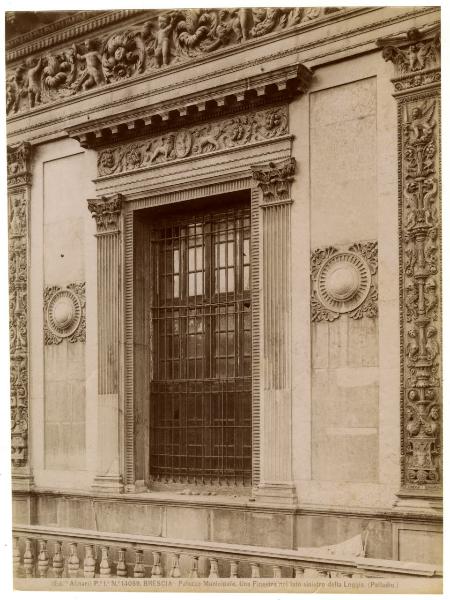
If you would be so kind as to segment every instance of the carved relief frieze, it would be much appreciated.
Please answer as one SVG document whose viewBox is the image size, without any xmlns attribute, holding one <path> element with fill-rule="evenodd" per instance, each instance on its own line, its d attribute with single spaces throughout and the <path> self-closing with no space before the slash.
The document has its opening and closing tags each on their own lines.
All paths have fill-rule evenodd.
<svg viewBox="0 0 450 600">
<path fill-rule="evenodd" d="M 441 462 L 441 313 L 440 305 L 442 284 L 441 255 L 440 148 L 440 32 L 434 27 L 410 30 L 402 36 L 379 41 L 385 60 L 393 62 L 395 68 L 394 93 L 398 101 L 398 130 L 400 266 L 401 383 L 402 445 L 402 491 L 420 490 L 439 491 L 442 483 Z"/>
<path fill-rule="evenodd" d="M 82 283 L 71 283 L 64 287 L 56 286 L 47 286 L 44 290 L 44 345 L 60 344 L 64 339 L 71 343 L 86 341 L 85 290 L 85 282 Z"/>
<path fill-rule="evenodd" d="M 262 193 L 263 206 L 268 206 L 276 203 L 291 202 L 290 191 L 291 182 L 293 181 L 296 167 L 295 159 L 292 157 L 278 163 L 270 162 L 267 165 L 252 167 L 252 176 L 257 186 L 261 189 Z"/>
<path fill-rule="evenodd" d="M 334 321 L 342 314 L 347 314 L 350 318 L 359 319 L 364 317 L 375 318 L 378 313 L 378 299 L 377 272 L 378 268 L 377 247 L 377 242 L 358 242 L 343 250 L 332 246 L 322 249 L 316 249 L 311 256 L 311 318 L 313 322 L 324 321 Z"/>
<path fill-rule="evenodd" d="M 110 197 L 104 197 L 92 199 L 88 199 L 88 208 L 97 224 L 97 234 L 101 234 L 116 233 L 119 229 L 119 223 L 122 207 L 123 198 L 121 194 L 117 194 Z"/>
<path fill-rule="evenodd" d="M 196 126 L 173 131 L 139 142 L 135 142 L 115 147 L 109 147 L 99 152 L 97 165 L 99 176 L 106 176 L 173 161 L 179 159 L 207 154 L 216 151 L 229 149 L 250 143 L 275 138 L 288 133 L 288 106 L 281 106 L 275 108 L 254 112 Z"/>
<path fill-rule="evenodd" d="M 91 38 L 54 52 L 26 57 L 24 62 L 6 73 L 6 108 L 8 114 L 31 109 L 38 105 L 65 98 L 86 90 L 114 83 L 118 81 L 207 54 L 219 49 L 243 43 L 252 38 L 256 38 L 314 20 L 341 8 L 234 8 L 224 9 L 206 8 L 173 10 L 150 19 L 140 25 L 131 25 L 121 30 Z"/>
<path fill-rule="evenodd" d="M 27 465 L 28 458 L 28 306 L 28 208 L 31 179 L 31 146 L 24 143 L 7 149 L 8 201 L 9 248 L 9 306 L 11 405 L 11 454 L 13 467 L 23 467 Z"/>
</svg>

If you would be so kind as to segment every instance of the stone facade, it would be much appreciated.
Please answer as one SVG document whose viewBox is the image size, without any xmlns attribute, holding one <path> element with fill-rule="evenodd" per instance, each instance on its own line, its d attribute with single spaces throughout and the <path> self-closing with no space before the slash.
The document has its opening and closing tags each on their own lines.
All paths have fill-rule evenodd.
<svg viewBox="0 0 450 600">
<path fill-rule="evenodd" d="M 366 557 L 439 564 L 442 550 L 441 317 L 440 95 L 439 10 L 434 7 L 255 8 L 106 11 L 101 14 L 80 11 L 6 41 L 11 363 L 11 434 L 14 520 L 17 524 L 211 542 L 289 549 L 330 546 L 364 533 Z M 152 417 L 149 401 L 154 380 L 154 307 L 152 303 L 154 226 L 162 216 L 184 214 L 201 206 L 211 210 L 232 201 L 246 202 L 251 222 L 247 253 L 252 266 L 247 285 L 251 298 L 251 403 L 251 486 L 183 480 L 157 481 L 151 474 L 150 456 Z"/>
</svg>

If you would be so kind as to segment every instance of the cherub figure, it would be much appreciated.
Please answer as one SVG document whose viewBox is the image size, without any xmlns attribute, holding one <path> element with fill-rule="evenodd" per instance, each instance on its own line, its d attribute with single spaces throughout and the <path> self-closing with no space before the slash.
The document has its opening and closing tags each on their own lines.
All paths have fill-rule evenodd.
<svg viewBox="0 0 450 600">
<path fill-rule="evenodd" d="M 88 39 L 85 43 L 85 53 L 81 55 L 77 53 L 77 59 L 86 62 L 86 70 L 76 85 L 76 91 L 81 89 L 86 90 L 91 88 L 97 85 L 101 85 L 104 81 L 102 69 L 102 59 L 101 55 L 98 51 L 96 44 L 93 40 Z"/>
<path fill-rule="evenodd" d="M 23 91 L 27 93 L 29 104 L 29 108 L 33 108 L 36 104 L 41 102 L 41 84 L 40 77 L 42 66 L 42 57 L 37 60 L 30 56 L 25 62 L 26 68 L 26 72 L 24 80 Z"/>
<path fill-rule="evenodd" d="M 159 28 L 156 35 L 156 42 L 154 52 L 157 66 L 160 67 L 161 65 L 166 66 L 170 63 L 170 35 L 172 31 L 173 23 L 172 17 L 169 15 L 160 15 L 158 18 L 158 22 Z"/>
<path fill-rule="evenodd" d="M 414 107 L 411 113 L 411 121 L 409 124 L 409 129 L 414 136 L 412 141 L 416 141 L 426 139 L 431 135 L 435 124 L 431 122 L 434 110 L 433 104 L 430 104 L 427 108 Z"/>
</svg>

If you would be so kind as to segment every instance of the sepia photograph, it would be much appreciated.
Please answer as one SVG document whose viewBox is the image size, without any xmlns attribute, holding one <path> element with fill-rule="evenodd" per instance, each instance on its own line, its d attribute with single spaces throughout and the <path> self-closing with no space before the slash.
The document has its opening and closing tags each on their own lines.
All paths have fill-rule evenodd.
<svg viewBox="0 0 450 600">
<path fill-rule="evenodd" d="M 6 564 L 15 591 L 328 594 L 443 594 L 442 276 L 440 5 L 423 5 L 267 7 L 193 7 L 102 8 L 94 2 L 90 10 L 4 10 L 5 145 L 4 260 L 5 381 L 4 446 L 11 484 L 2 501 L 11 512 L 12 532 L 8 524 Z"/>
</svg>

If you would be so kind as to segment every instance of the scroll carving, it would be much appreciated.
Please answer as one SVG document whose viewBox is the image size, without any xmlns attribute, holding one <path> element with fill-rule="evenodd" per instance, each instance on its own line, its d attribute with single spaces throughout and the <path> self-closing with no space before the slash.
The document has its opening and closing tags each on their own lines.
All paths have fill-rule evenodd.
<svg viewBox="0 0 450 600">
<path fill-rule="evenodd" d="M 288 133 L 288 112 L 287 105 L 267 110 L 260 111 L 197 126 L 166 133 L 160 136 L 154 137 L 142 142 L 136 142 L 116 147 L 107 148 L 99 153 L 97 166 L 99 176 L 106 176 L 184 158 L 206 154 L 280 136 Z"/>
<path fill-rule="evenodd" d="M 46 345 L 59 344 L 65 339 L 71 343 L 86 341 L 85 291 L 85 282 L 81 283 L 72 283 L 63 288 L 59 286 L 49 286 L 44 289 L 44 342 Z"/>
<path fill-rule="evenodd" d="M 332 322 L 342 314 L 347 314 L 350 318 L 359 319 L 364 317 L 375 318 L 378 314 L 378 307 L 377 272 L 378 268 L 377 249 L 377 242 L 357 242 L 343 251 L 331 246 L 324 249 L 316 249 L 311 256 L 311 277 L 312 281 L 311 306 L 311 318 L 312 322 L 327 321 Z"/>
<path fill-rule="evenodd" d="M 174 10 L 154 17 L 141 25 L 135 25 L 100 37 L 87 39 L 81 44 L 75 43 L 56 52 L 28 57 L 25 61 L 8 72 L 6 79 L 6 103 L 7 115 L 31 109 L 38 105 L 65 98 L 89 89 L 106 85 L 172 65 L 256 38 L 322 17 L 340 8 L 245 8 L 211 9 L 206 8 Z"/>
<path fill-rule="evenodd" d="M 267 166 L 256 167 L 252 168 L 252 176 L 258 187 L 262 190 L 263 196 L 263 201 L 265 205 L 283 202 L 290 201 L 290 185 L 294 178 L 295 168 L 295 159 L 292 157 L 277 164 L 273 162 L 269 162 Z"/>
<path fill-rule="evenodd" d="M 122 205 L 122 194 L 116 194 L 115 196 L 109 197 L 104 197 L 92 199 L 88 199 L 88 207 L 96 221 L 98 234 L 113 233 L 117 232 L 119 228 L 119 222 Z"/>
<path fill-rule="evenodd" d="M 11 405 L 11 454 L 13 467 L 25 467 L 28 463 L 28 370 L 29 366 L 28 345 L 28 208 L 31 178 L 31 146 L 23 143 L 7 149 L 8 199 L 9 249 L 9 302 Z"/>
<path fill-rule="evenodd" d="M 412 29 L 403 36 L 379 41 L 385 58 L 395 65 L 394 96 L 398 99 L 400 247 L 401 348 L 402 370 L 402 485 L 405 490 L 439 490 L 441 485 L 441 312 L 440 303 L 442 284 L 441 264 L 440 151 L 440 36 L 436 28 Z"/>
</svg>

